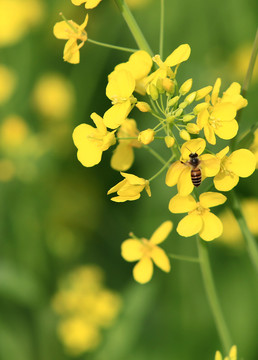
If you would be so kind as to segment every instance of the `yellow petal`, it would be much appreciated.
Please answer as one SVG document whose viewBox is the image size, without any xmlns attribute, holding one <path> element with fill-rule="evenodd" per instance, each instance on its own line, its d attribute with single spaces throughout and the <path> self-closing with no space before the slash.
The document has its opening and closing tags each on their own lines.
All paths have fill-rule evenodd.
<svg viewBox="0 0 258 360">
<path fill-rule="evenodd" d="M 132 197 L 138 196 L 138 195 L 144 188 L 144 186 L 140 185 L 131 185 L 127 183 L 126 184 L 125 186 L 124 186 L 117 192 L 119 196 L 131 198 Z"/>
<path fill-rule="evenodd" d="M 189 45 L 187 44 L 182 44 L 177 48 L 167 57 L 165 61 L 165 65 L 172 67 L 181 63 L 185 61 L 189 58 L 191 51 L 191 49 Z"/>
<path fill-rule="evenodd" d="M 177 231 L 181 236 L 188 237 L 192 236 L 198 233 L 202 229 L 203 225 L 202 217 L 200 215 L 194 214 L 190 214 L 183 218 L 179 223 L 177 227 Z"/>
<path fill-rule="evenodd" d="M 180 175 L 185 168 L 185 165 L 180 162 L 181 161 L 176 161 L 170 166 L 166 175 L 166 179 L 165 182 L 167 186 L 174 186 L 178 181 L 178 179 Z"/>
<path fill-rule="evenodd" d="M 206 146 L 206 142 L 205 140 L 201 138 L 196 138 L 198 139 L 193 139 L 185 142 L 182 146 L 181 149 L 182 159 L 187 161 L 188 159 L 189 161 L 189 155 L 192 153 L 196 153 L 199 155 L 203 152 Z"/>
<path fill-rule="evenodd" d="M 107 130 L 105 124 L 104 126 L 103 118 L 96 113 L 95 112 L 90 115 L 90 116 L 93 121 L 101 134 L 106 134 Z"/>
<path fill-rule="evenodd" d="M 136 264 L 133 270 L 133 276 L 136 281 L 142 284 L 146 283 L 151 280 L 153 273 L 153 264 L 149 257 L 144 257 Z"/>
<path fill-rule="evenodd" d="M 99 4 L 101 0 L 86 0 L 85 7 L 86 9 L 90 9 L 94 8 Z"/>
<path fill-rule="evenodd" d="M 229 146 L 226 146 L 225 148 L 215 155 L 220 159 L 221 161 L 226 155 L 229 151 Z"/>
<path fill-rule="evenodd" d="M 56 38 L 61 39 L 66 39 L 68 40 L 74 32 L 70 26 L 64 21 L 61 21 L 56 23 L 53 29 L 53 32 Z M 76 24 L 71 20 L 67 21 L 72 24 L 70 25 L 72 25 Z"/>
<path fill-rule="evenodd" d="M 108 128 L 115 129 L 120 126 L 127 117 L 131 110 L 131 104 L 130 100 L 127 100 L 127 101 L 113 105 L 112 107 L 105 112 L 103 119 L 104 119 L 104 123 Z"/>
<path fill-rule="evenodd" d="M 233 345 L 230 350 L 229 356 L 230 360 L 237 360 L 237 349 L 236 345 Z"/>
<path fill-rule="evenodd" d="M 79 124 L 74 130 L 72 135 L 74 143 L 77 148 L 81 147 L 85 145 L 85 142 L 93 142 L 91 139 L 97 136 L 97 132 L 95 128 L 87 124 Z"/>
<path fill-rule="evenodd" d="M 112 201 L 120 203 L 121 202 L 129 201 L 133 201 L 138 199 L 140 198 L 140 194 L 138 194 L 134 196 L 118 196 L 111 198 Z"/>
<path fill-rule="evenodd" d="M 169 259 L 164 250 L 156 246 L 155 246 L 152 252 L 151 253 L 151 257 L 154 263 L 162 270 L 166 272 L 169 272 L 171 268 Z"/>
<path fill-rule="evenodd" d="M 210 212 L 205 212 L 202 216 L 203 222 L 203 226 L 199 234 L 202 239 L 206 241 L 209 241 L 213 240 L 221 235 L 223 231 L 223 226 L 221 221 L 217 216 Z"/>
<path fill-rule="evenodd" d="M 181 196 L 178 194 L 177 194 L 170 200 L 169 205 L 169 210 L 173 213 L 182 213 L 191 211 L 195 209 L 196 209 L 197 205 L 195 200 L 192 195 L 185 196 Z"/>
<path fill-rule="evenodd" d="M 217 190 L 222 191 L 228 191 L 235 187 L 238 184 L 239 178 L 240 177 L 232 173 L 219 172 L 215 177 L 214 180 L 214 185 Z"/>
<path fill-rule="evenodd" d="M 142 243 L 138 240 L 134 239 L 128 239 L 123 242 L 121 246 L 121 254 L 123 258 L 127 261 L 135 261 L 140 260 L 143 254 L 143 247 Z"/>
<path fill-rule="evenodd" d="M 172 229 L 173 225 L 174 224 L 170 221 L 165 221 L 157 228 L 153 234 L 150 239 L 150 242 L 154 244 L 159 244 L 163 242 L 168 236 Z"/>
<path fill-rule="evenodd" d="M 121 171 L 121 175 L 126 178 L 129 183 L 129 184 L 134 185 L 145 185 L 146 181 L 146 180 L 135 175 L 122 172 Z"/>
<path fill-rule="evenodd" d="M 119 171 L 125 171 L 129 169 L 132 165 L 134 160 L 134 154 L 133 149 L 130 145 L 121 143 L 118 145 L 113 153 L 111 160 L 111 167 L 116 170 Z"/>
<path fill-rule="evenodd" d="M 212 90 L 212 86 L 207 86 L 202 88 L 198 90 L 197 90 L 196 94 L 195 101 L 198 101 L 202 99 L 208 95 L 211 91 Z"/>
<path fill-rule="evenodd" d="M 106 88 L 106 94 L 109 99 L 116 102 L 117 100 L 122 99 L 125 101 L 127 99 L 131 96 L 135 88 L 135 80 L 130 72 L 126 70 L 118 70 L 113 72 L 111 77 Z"/>
<path fill-rule="evenodd" d="M 87 142 L 85 145 L 79 148 L 77 153 L 77 157 L 80 162 L 86 167 L 91 167 L 97 164 L 101 161 L 102 155 L 102 150 L 98 147 L 97 147 L 95 143 Z"/>
<path fill-rule="evenodd" d="M 236 136 L 239 127 L 237 122 L 234 118 L 234 120 L 228 121 L 223 121 L 219 122 L 218 127 L 215 128 L 217 129 L 214 129 L 216 135 L 225 140 L 231 139 Z"/>
<path fill-rule="evenodd" d="M 201 130 L 205 125 L 207 125 L 208 124 L 209 114 L 208 110 L 206 109 L 202 110 L 198 115 L 197 120 L 197 124 Z"/>
<path fill-rule="evenodd" d="M 208 208 L 220 205 L 224 203 L 227 199 L 225 195 L 215 192 L 205 192 L 207 193 L 202 193 L 199 198 L 200 202 L 200 205 L 205 208 Z"/>
<path fill-rule="evenodd" d="M 177 186 L 178 192 L 181 196 L 186 196 L 190 194 L 193 190 L 194 188 L 194 186 L 191 179 L 191 169 L 187 166 L 182 172 L 178 180 Z"/>
<path fill-rule="evenodd" d="M 80 61 L 80 55 L 77 43 L 75 39 L 69 39 L 66 43 L 64 48 L 63 57 L 64 60 L 72 64 L 78 64 Z"/>
<path fill-rule="evenodd" d="M 220 104 L 216 104 L 212 113 L 211 114 L 211 118 L 220 120 L 221 121 L 229 121 L 234 119 L 236 115 L 236 110 L 235 106 L 231 103 L 218 103 Z"/>
<path fill-rule="evenodd" d="M 132 54 L 129 59 L 130 70 L 135 80 L 138 80 L 143 78 L 147 76 L 151 69 L 152 65 L 152 59 L 150 55 L 145 51 L 143 50 L 139 50 Z"/>
<path fill-rule="evenodd" d="M 216 143 L 216 138 L 214 133 L 214 129 L 208 124 L 207 123 L 204 127 L 204 133 L 205 137 L 210 144 L 215 145 Z"/>
<path fill-rule="evenodd" d="M 255 170 L 256 164 L 256 160 L 255 156 L 250 150 L 244 149 L 240 149 L 235 151 L 229 156 L 227 164 L 227 169 L 232 172 L 241 177 L 247 177 L 251 175 Z"/>
<path fill-rule="evenodd" d="M 214 106 L 217 101 L 221 85 L 221 79 L 219 78 L 217 78 L 214 85 L 211 97 L 211 101 Z"/>
<path fill-rule="evenodd" d="M 124 179 L 110 189 L 107 194 L 109 195 L 109 194 L 119 191 L 126 183 L 127 182 L 126 179 Z"/>
<path fill-rule="evenodd" d="M 220 168 L 220 160 L 216 156 L 209 154 L 205 154 L 200 156 L 200 160 L 201 162 L 200 166 L 202 171 L 202 175 L 203 179 L 207 177 L 212 177 L 216 175 L 219 172 Z"/>
</svg>

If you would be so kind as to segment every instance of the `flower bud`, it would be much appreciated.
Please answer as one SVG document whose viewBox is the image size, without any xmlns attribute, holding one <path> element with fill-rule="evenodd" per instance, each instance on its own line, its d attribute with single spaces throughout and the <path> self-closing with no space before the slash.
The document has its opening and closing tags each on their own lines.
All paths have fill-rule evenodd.
<svg viewBox="0 0 258 360">
<path fill-rule="evenodd" d="M 194 134 L 199 134 L 200 130 L 201 130 L 197 124 L 193 123 L 188 123 L 186 127 L 186 129 L 189 133 Z"/>
<path fill-rule="evenodd" d="M 158 99 L 159 95 L 159 93 L 157 87 L 152 83 L 151 82 L 149 89 L 150 95 L 151 97 L 154 101 Z"/>
<path fill-rule="evenodd" d="M 192 86 L 192 79 L 189 79 L 183 83 L 179 90 L 179 93 L 182 95 L 184 95 L 189 92 Z"/>
<path fill-rule="evenodd" d="M 196 98 L 196 92 L 194 92 L 190 93 L 190 94 L 186 96 L 184 101 L 188 103 L 189 104 L 191 104 Z"/>
<path fill-rule="evenodd" d="M 173 97 L 172 99 L 170 99 L 168 103 L 169 107 L 171 107 L 175 105 L 178 101 L 179 100 L 179 96 L 177 96 Z"/>
<path fill-rule="evenodd" d="M 196 114 L 196 115 L 203 110 L 208 108 L 209 106 L 209 104 L 205 102 L 204 102 L 202 103 L 201 103 L 195 106 L 195 108 L 193 110 L 194 114 Z"/>
<path fill-rule="evenodd" d="M 165 92 L 164 88 L 163 87 L 163 79 L 159 78 L 158 78 L 156 83 L 156 87 L 157 87 L 159 93 L 161 94 Z"/>
<path fill-rule="evenodd" d="M 148 103 L 144 102 L 137 102 L 136 107 L 142 112 L 149 112 L 151 109 Z"/>
<path fill-rule="evenodd" d="M 191 138 L 189 134 L 186 130 L 181 130 L 179 134 L 182 139 L 186 141 L 190 140 Z"/>
<path fill-rule="evenodd" d="M 176 117 L 173 115 L 170 116 L 166 118 L 167 123 L 172 123 L 175 119 Z"/>
<path fill-rule="evenodd" d="M 175 141 L 175 139 L 171 136 L 166 136 L 164 139 L 167 147 L 170 148 L 174 145 Z"/>
<path fill-rule="evenodd" d="M 174 83 L 171 79 L 167 78 L 164 78 L 162 82 L 163 87 L 166 92 L 170 94 L 173 94 L 174 93 L 175 87 Z"/>
<path fill-rule="evenodd" d="M 180 109 L 176 110 L 174 114 L 175 116 L 176 117 L 182 116 L 180 115 L 183 113 L 183 109 L 181 107 Z"/>
<path fill-rule="evenodd" d="M 138 137 L 138 141 L 139 141 L 145 145 L 148 145 L 149 144 L 154 140 L 155 132 L 153 129 L 147 129 L 141 132 L 140 133 Z"/>
<path fill-rule="evenodd" d="M 206 95 L 208 95 L 212 89 L 212 86 L 207 86 L 205 87 L 204 87 L 200 89 L 195 93 L 197 93 L 196 96 L 195 100 L 197 101 L 206 97 Z"/>
<path fill-rule="evenodd" d="M 183 102 L 179 104 L 179 108 L 182 109 L 186 108 L 189 104 L 188 103 L 184 101 L 185 102 Z"/>
<path fill-rule="evenodd" d="M 190 121 L 195 118 L 195 115 L 188 115 L 190 114 L 183 116 L 183 122 L 187 122 Z"/>
</svg>

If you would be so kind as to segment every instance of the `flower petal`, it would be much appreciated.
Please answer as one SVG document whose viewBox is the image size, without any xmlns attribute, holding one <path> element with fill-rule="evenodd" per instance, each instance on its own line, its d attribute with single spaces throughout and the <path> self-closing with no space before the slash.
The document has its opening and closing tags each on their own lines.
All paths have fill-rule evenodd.
<svg viewBox="0 0 258 360">
<path fill-rule="evenodd" d="M 191 51 L 191 49 L 189 45 L 187 44 L 183 44 L 178 47 L 166 58 L 165 63 L 166 65 L 171 67 L 179 64 L 185 61 L 189 58 Z"/>
<path fill-rule="evenodd" d="M 194 139 L 187 141 L 182 145 L 181 150 L 181 157 L 184 162 L 185 159 L 185 161 L 189 160 L 189 155 L 192 153 L 197 153 L 199 156 L 203 152 L 206 146 L 206 142 L 205 140 L 201 138 L 196 138 L 198 139 Z"/>
<path fill-rule="evenodd" d="M 166 272 L 169 272 L 171 268 L 169 259 L 164 250 L 156 246 L 151 253 L 151 257 L 154 263 L 162 270 Z"/>
<path fill-rule="evenodd" d="M 214 85 L 211 97 L 211 102 L 214 106 L 217 101 L 221 85 L 221 78 L 217 78 Z"/>
<path fill-rule="evenodd" d="M 170 221 L 165 221 L 157 228 L 153 234 L 150 239 L 150 242 L 154 244 L 159 244 L 161 243 L 167 238 L 173 227 L 173 223 Z"/>
<path fill-rule="evenodd" d="M 185 168 L 185 165 L 179 161 L 175 161 L 177 162 L 172 163 L 172 165 L 170 166 L 166 175 L 166 179 L 165 182 L 167 186 L 174 186 L 178 181 L 178 179 L 182 172 Z"/>
<path fill-rule="evenodd" d="M 103 118 L 96 113 L 95 112 L 90 115 L 90 116 L 93 121 L 101 134 L 105 135 L 107 132 L 106 126 L 104 125 Z"/>
<path fill-rule="evenodd" d="M 83 166 L 87 167 L 91 167 L 97 164 L 101 161 L 102 155 L 102 150 L 93 143 L 88 142 L 84 144 L 86 145 L 84 146 L 83 146 L 78 149 L 77 156 L 78 160 L 82 163 Z"/>
<path fill-rule="evenodd" d="M 127 261 L 136 261 L 142 258 L 143 253 L 142 251 L 143 247 L 142 243 L 138 240 L 134 239 L 128 239 L 123 242 L 121 246 L 121 254 L 123 258 Z"/>
<path fill-rule="evenodd" d="M 136 200 L 140 198 L 140 194 L 138 194 L 134 196 L 117 196 L 110 199 L 115 202 L 119 202 L 132 201 Z"/>
<path fill-rule="evenodd" d="M 231 103 L 219 103 L 215 105 L 213 110 L 210 116 L 212 119 L 216 119 L 220 121 L 229 121 L 234 119 L 236 115 L 236 110 L 235 106 Z"/>
<path fill-rule="evenodd" d="M 133 272 L 133 276 L 136 281 L 142 284 L 146 283 L 151 280 L 153 273 L 153 264 L 150 258 L 146 257 L 143 257 L 134 267 Z"/>
<path fill-rule="evenodd" d="M 229 146 L 227 146 L 218 153 L 216 155 L 221 161 L 226 155 L 229 151 Z"/>
<path fill-rule="evenodd" d="M 119 99 L 123 99 L 125 100 L 129 98 L 133 92 L 135 87 L 135 80 L 132 75 L 129 71 L 122 69 L 124 70 L 117 70 L 113 72 L 109 78 L 109 80 L 108 84 L 106 88 L 106 95 L 110 100 L 114 101 L 118 101 Z"/>
<path fill-rule="evenodd" d="M 196 214 L 190 214 L 183 218 L 179 223 L 177 227 L 177 231 L 179 234 L 180 235 L 185 237 L 189 237 L 198 233 L 202 229 L 203 225 L 202 217 L 200 215 Z"/>
<path fill-rule="evenodd" d="M 200 205 L 205 208 L 208 208 L 220 205 L 224 203 L 227 199 L 225 195 L 215 192 L 205 192 L 207 193 L 202 193 L 199 198 L 200 202 Z"/>
<path fill-rule="evenodd" d="M 194 186 L 191 179 L 191 171 L 190 167 L 187 166 L 182 172 L 178 180 L 177 186 L 178 190 L 178 193 L 182 196 L 186 196 L 190 194 L 193 191 L 194 187 Z"/>
<path fill-rule="evenodd" d="M 56 23 L 53 29 L 53 32 L 56 38 L 61 39 L 66 39 L 68 40 L 73 32 L 73 31 L 68 24 L 64 21 L 61 21 Z M 70 25 L 74 25 L 74 22 L 71 20 L 67 21 L 72 24 Z"/>
<path fill-rule="evenodd" d="M 111 160 L 111 167 L 116 170 L 119 171 L 125 171 L 129 169 L 132 165 L 134 160 L 134 154 L 133 149 L 130 145 L 121 143 L 118 145 L 113 153 Z"/>
<path fill-rule="evenodd" d="M 221 121 L 217 124 L 220 125 L 215 129 L 214 130 L 215 134 L 222 139 L 226 140 L 231 139 L 236 136 L 237 133 L 239 128 L 237 121 L 234 119 L 230 121 Z"/>
<path fill-rule="evenodd" d="M 217 190 L 222 191 L 229 191 L 237 185 L 240 177 L 235 174 L 231 173 L 232 174 L 224 172 L 220 172 L 215 176 L 214 181 L 214 185 Z"/>
<path fill-rule="evenodd" d="M 201 162 L 202 176 L 204 178 L 208 177 L 212 177 L 216 175 L 219 172 L 220 168 L 220 161 L 216 156 L 209 154 L 205 154 L 200 157 Z"/>
<path fill-rule="evenodd" d="M 108 127 L 112 129 L 115 129 L 120 126 L 127 117 L 129 114 L 131 110 L 131 104 L 130 100 L 128 100 L 121 103 L 118 103 L 114 105 L 106 111 L 103 118 L 104 120 L 104 124 Z"/>
<path fill-rule="evenodd" d="M 178 194 L 177 194 L 170 200 L 169 205 L 169 210 L 173 213 L 183 213 L 191 211 L 197 208 L 197 204 L 195 200 L 192 195 L 185 196 L 181 196 Z"/>
<path fill-rule="evenodd" d="M 206 212 L 202 215 L 203 225 L 202 229 L 199 234 L 202 239 L 206 241 L 210 241 L 213 240 L 221 235 L 223 231 L 223 226 L 221 221 L 217 216 L 210 212 Z"/>
<path fill-rule="evenodd" d="M 74 64 L 78 64 L 80 61 L 80 55 L 77 43 L 75 39 L 69 39 L 66 43 L 64 49 L 63 55 L 63 59 L 68 62 Z"/>
<path fill-rule="evenodd" d="M 229 157 L 227 163 L 227 169 L 232 172 L 241 177 L 247 177 L 249 176 L 255 171 L 256 163 L 255 155 L 249 150 L 245 149 L 241 149 L 234 151 Z"/>
<path fill-rule="evenodd" d="M 146 180 L 135 175 L 127 173 L 121 172 L 121 175 L 126 178 L 129 183 L 129 184 L 134 185 L 145 185 L 146 181 Z"/>
<path fill-rule="evenodd" d="M 207 125 L 204 125 L 204 134 L 206 139 L 210 144 L 215 145 L 216 143 L 216 138 L 215 136 L 213 126 L 212 128 L 209 124 L 205 124 Z"/>
</svg>

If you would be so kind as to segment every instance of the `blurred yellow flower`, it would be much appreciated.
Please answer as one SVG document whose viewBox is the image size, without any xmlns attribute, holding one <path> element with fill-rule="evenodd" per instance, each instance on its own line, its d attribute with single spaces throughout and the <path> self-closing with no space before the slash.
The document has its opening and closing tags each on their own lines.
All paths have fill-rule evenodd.
<svg viewBox="0 0 258 360">
<path fill-rule="evenodd" d="M 237 349 L 236 345 L 233 345 L 230 350 L 229 355 L 224 358 L 224 360 L 237 360 Z M 221 351 L 216 351 L 215 358 L 215 360 L 223 360 L 223 357 L 221 353 L 219 352 Z"/>
<path fill-rule="evenodd" d="M 109 132 L 103 122 L 103 120 L 97 113 L 92 113 L 91 118 L 97 127 L 95 128 L 87 124 L 81 124 L 74 129 L 73 135 L 73 140 L 75 145 L 78 149 L 77 155 L 78 159 L 83 165 L 87 167 L 91 167 L 97 164 L 101 161 L 103 151 L 105 151 L 116 142 L 114 132 Z"/>
<path fill-rule="evenodd" d="M 127 0 L 126 2 L 129 7 L 133 9 L 140 8 L 144 7 L 149 4 L 152 0 Z"/>
<path fill-rule="evenodd" d="M 132 166 L 134 159 L 134 153 L 133 148 L 139 148 L 142 146 L 137 139 L 139 132 L 135 120 L 131 119 L 126 119 L 122 124 L 117 132 L 117 136 L 119 143 L 113 153 L 111 160 L 111 167 L 116 170 L 121 171 L 126 171 Z M 130 138 L 130 137 L 135 139 L 123 139 L 119 140 L 119 138 Z"/>
<path fill-rule="evenodd" d="M 136 281 L 142 284 L 146 283 L 151 280 L 153 273 L 153 262 L 161 269 L 166 272 L 170 272 L 170 264 L 169 259 L 164 250 L 157 245 L 163 242 L 168 236 L 172 229 L 173 225 L 171 221 L 167 221 L 162 223 L 159 227 L 153 234 L 149 240 L 142 238 L 139 239 L 134 237 L 132 239 L 128 239 L 123 242 L 121 246 L 122 256 L 125 260 L 131 262 L 138 261 L 133 270 L 133 276 Z"/>
<path fill-rule="evenodd" d="M 228 146 L 221 151 L 216 155 L 220 160 L 220 170 L 214 179 L 214 184 L 217 190 L 222 191 L 228 191 L 235 187 L 238 183 L 240 177 L 247 177 L 251 175 L 255 171 L 256 161 L 254 154 L 249 150 L 245 149 L 241 149 L 234 151 L 228 158 L 226 155 L 229 150 Z"/>
<path fill-rule="evenodd" d="M 119 202 L 131 201 L 136 200 L 140 198 L 140 193 L 145 189 L 149 197 L 151 196 L 151 192 L 149 184 L 149 181 L 142 178 L 140 178 L 132 174 L 129 174 L 121 172 L 121 174 L 125 179 L 121 181 L 116 185 L 113 187 L 108 191 L 108 195 L 112 193 L 117 192 L 118 196 L 111 198 L 112 201 Z"/>
<path fill-rule="evenodd" d="M 171 186 L 177 185 L 178 191 L 181 196 L 187 196 L 193 191 L 194 187 L 191 177 L 191 172 L 192 168 L 188 163 L 190 154 L 195 153 L 199 155 L 203 152 L 206 146 L 205 140 L 201 138 L 196 138 L 198 139 L 193 139 L 184 143 L 181 148 L 181 161 L 177 161 L 172 164 L 168 170 L 166 177 L 166 185 Z M 206 154 L 199 156 L 200 162 L 200 168 L 202 172 L 202 181 L 207 177 L 211 177 L 215 176 L 218 172 L 220 168 L 220 162 L 218 158 L 210 154 Z"/>
<path fill-rule="evenodd" d="M 12 70 L 11 70 L 7 67 L 4 65 L 0 65 L 0 104 L 2 104 L 8 100 L 11 96 L 13 93 L 16 83 L 16 77 Z"/>
<path fill-rule="evenodd" d="M 253 46 L 252 42 L 249 44 L 244 44 L 237 49 L 236 50 L 232 55 L 229 66 L 230 66 L 230 74 L 236 78 L 241 82 L 244 80 L 249 64 L 252 52 Z M 257 61 L 256 63 L 253 70 L 252 79 L 252 83 L 257 83 L 258 79 L 258 68 Z"/>
<path fill-rule="evenodd" d="M 30 29 L 30 28 L 39 24 L 44 14 L 44 9 L 42 1 L 38 0 L 0 0 L 0 46 L 5 46 L 14 44 L 20 40 Z"/>
<path fill-rule="evenodd" d="M 101 1 L 102 0 L 71 0 L 72 3 L 77 6 L 81 5 L 81 4 L 85 3 L 85 8 L 87 9 L 91 9 L 96 7 Z"/>
<path fill-rule="evenodd" d="M 252 151 L 255 156 L 256 160 L 256 169 L 258 169 L 258 129 L 256 129 L 254 133 L 254 140 L 251 146 L 250 145 L 250 150 Z"/>
<path fill-rule="evenodd" d="M 224 203 L 227 199 L 225 196 L 219 193 L 211 192 L 207 192 L 201 194 L 199 198 L 199 202 L 196 202 L 193 196 L 189 195 L 183 197 L 178 194 L 171 199 L 169 203 L 169 210 L 173 213 L 181 213 L 188 212 L 188 215 L 182 219 L 179 223 L 177 227 L 177 231 L 181 236 L 188 237 L 192 236 L 199 233 L 199 235 L 203 240 L 208 241 L 213 240 L 221 235 L 223 231 L 223 226 L 221 220 L 217 216 L 210 212 L 210 207 L 217 206 Z"/>
<path fill-rule="evenodd" d="M 33 94 L 33 98 L 35 106 L 39 112 L 43 115 L 52 119 L 63 119 L 67 117 L 71 112 L 73 106 L 75 102 L 75 95 L 73 86 L 64 76 L 57 73 L 42 75 L 38 81 L 35 86 Z"/>
<path fill-rule="evenodd" d="M 24 119 L 18 115 L 10 115 L 4 119 L 0 127 L 0 139 L 1 147 L 7 149 L 14 149 L 21 146 L 26 140 L 29 134 L 29 129 Z"/>
<path fill-rule="evenodd" d="M 63 60 L 73 64 L 78 64 L 80 61 L 80 54 L 79 50 L 84 44 L 87 40 L 87 33 L 84 28 L 87 26 L 88 20 L 88 14 L 87 14 L 83 23 L 79 25 L 72 20 L 64 21 L 59 22 L 55 24 L 53 31 L 55 37 L 59 39 L 68 40 L 65 45 L 63 55 Z M 77 42 L 78 40 L 82 42 L 78 46 Z"/>
</svg>

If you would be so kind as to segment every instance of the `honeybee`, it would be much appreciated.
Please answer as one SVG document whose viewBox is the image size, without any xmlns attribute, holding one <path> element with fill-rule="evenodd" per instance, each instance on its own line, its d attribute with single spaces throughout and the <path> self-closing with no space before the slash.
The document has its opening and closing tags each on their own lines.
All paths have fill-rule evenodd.
<svg viewBox="0 0 258 360">
<path fill-rule="evenodd" d="M 189 164 L 191 167 L 191 180 L 194 186 L 196 187 L 200 186 L 200 185 L 202 181 L 202 175 L 201 170 L 199 166 L 201 162 L 197 153 L 190 153 L 189 156 L 190 160 L 183 164 Z"/>
</svg>

